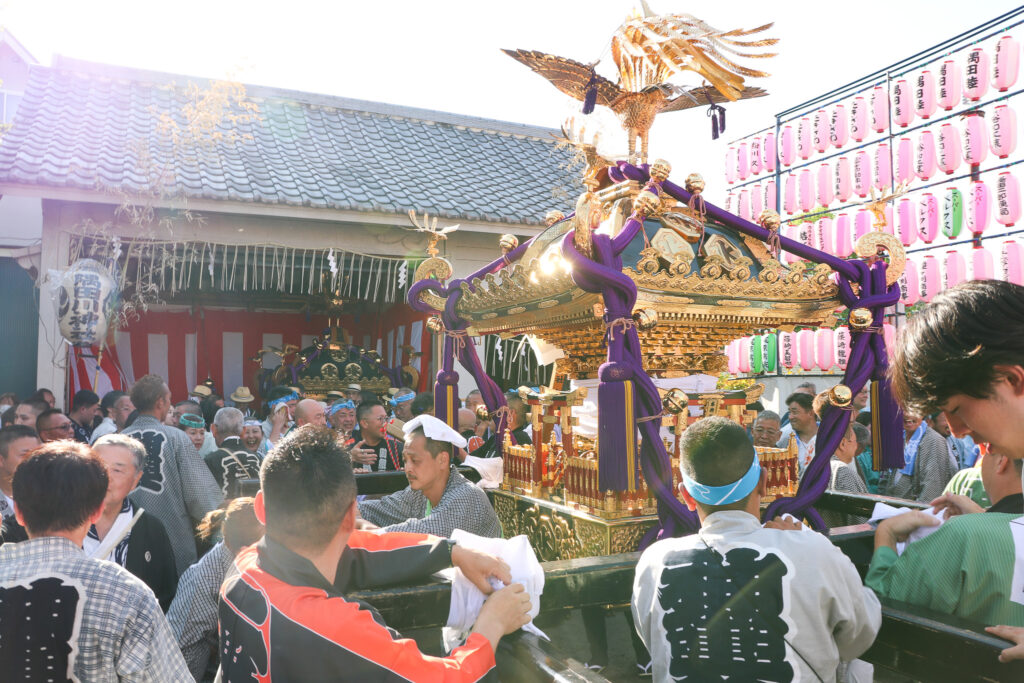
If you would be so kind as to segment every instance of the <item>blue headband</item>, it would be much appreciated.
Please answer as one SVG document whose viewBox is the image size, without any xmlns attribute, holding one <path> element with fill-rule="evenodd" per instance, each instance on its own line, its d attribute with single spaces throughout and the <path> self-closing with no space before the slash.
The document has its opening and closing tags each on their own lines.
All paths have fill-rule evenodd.
<svg viewBox="0 0 1024 683">
<path fill-rule="evenodd" d="M 354 410 L 356 407 L 354 402 L 350 400 L 347 400 L 343 402 L 336 403 L 330 407 L 329 411 L 329 415 L 333 415 L 337 412 L 343 409 L 350 409 Z"/>
<path fill-rule="evenodd" d="M 390 403 L 393 407 L 399 405 L 397 404 L 414 400 L 416 394 L 410 393 L 390 399 Z"/>
<path fill-rule="evenodd" d="M 684 485 L 687 491 L 696 501 L 713 506 L 727 505 L 738 501 L 749 495 L 756 487 L 760 480 L 761 467 L 756 452 L 751 467 L 738 481 L 722 486 L 707 486 L 699 483 L 689 477 L 684 473 L 682 476 Z"/>
<path fill-rule="evenodd" d="M 292 400 L 299 400 L 300 397 L 294 392 L 290 394 L 273 400 L 268 402 L 268 407 L 272 409 L 278 405 L 284 403 L 286 403 Z"/>
</svg>

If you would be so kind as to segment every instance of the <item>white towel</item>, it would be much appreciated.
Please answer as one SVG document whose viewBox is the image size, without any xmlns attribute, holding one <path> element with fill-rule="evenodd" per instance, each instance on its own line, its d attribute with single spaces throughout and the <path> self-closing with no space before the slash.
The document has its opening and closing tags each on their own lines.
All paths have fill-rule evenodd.
<svg viewBox="0 0 1024 683">
<path fill-rule="evenodd" d="M 521 583 L 530 597 L 531 607 L 529 614 L 532 620 L 522 629 L 549 640 L 547 636 L 534 625 L 532 619 L 539 613 L 540 601 L 544 585 L 544 572 L 526 536 L 520 535 L 510 539 L 484 538 L 456 528 L 450 538 L 462 546 L 497 556 L 509 565 L 513 583 Z M 447 625 L 442 631 L 442 642 L 449 651 L 460 644 L 469 634 L 487 597 L 457 568 L 450 568 L 439 573 L 452 582 L 450 609 Z M 492 586 L 497 590 L 504 586 L 499 580 L 491 579 Z"/>
<path fill-rule="evenodd" d="M 935 512 L 933 508 L 928 508 L 922 511 L 940 521 L 938 526 L 926 526 L 920 527 L 911 532 L 905 542 L 897 543 L 897 550 L 898 556 L 902 554 L 907 544 L 923 539 L 938 529 L 945 521 L 942 512 Z M 869 523 L 877 526 L 880 521 L 913 511 L 912 509 L 892 506 L 880 502 L 875 504 Z"/>
<path fill-rule="evenodd" d="M 481 479 L 475 484 L 482 489 L 495 489 L 499 487 L 503 478 L 503 458 L 482 458 L 468 454 L 462 464 L 471 467 L 480 473 Z"/>
</svg>

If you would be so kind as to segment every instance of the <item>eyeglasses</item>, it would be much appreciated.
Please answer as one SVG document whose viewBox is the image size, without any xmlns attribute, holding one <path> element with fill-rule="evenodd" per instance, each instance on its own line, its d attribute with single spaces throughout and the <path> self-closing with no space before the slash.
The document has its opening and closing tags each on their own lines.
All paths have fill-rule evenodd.
<svg viewBox="0 0 1024 683">
<path fill-rule="evenodd" d="M 41 430 L 46 432 L 57 431 L 65 431 L 69 432 L 72 431 L 72 424 L 69 422 Z"/>
</svg>

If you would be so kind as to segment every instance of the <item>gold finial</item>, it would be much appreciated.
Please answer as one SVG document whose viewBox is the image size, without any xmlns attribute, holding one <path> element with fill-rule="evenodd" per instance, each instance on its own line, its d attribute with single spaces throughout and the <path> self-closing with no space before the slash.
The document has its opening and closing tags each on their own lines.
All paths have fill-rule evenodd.
<svg viewBox="0 0 1024 683">
<path fill-rule="evenodd" d="M 499 246 L 503 254 L 506 255 L 511 251 L 517 248 L 519 244 L 519 240 L 515 235 L 509 234 L 503 234 L 499 240 Z"/>
<path fill-rule="evenodd" d="M 565 215 L 562 211 L 555 209 L 547 212 L 544 219 L 544 223 L 549 227 L 554 224 L 564 219 Z"/>
<path fill-rule="evenodd" d="M 829 390 L 827 396 L 829 403 L 836 407 L 843 408 L 850 406 L 852 404 L 853 396 L 851 389 L 843 384 L 838 384 Z"/>
<path fill-rule="evenodd" d="M 639 193 L 633 203 L 633 207 L 635 211 L 643 216 L 652 216 L 656 214 L 660 211 L 661 204 L 659 196 L 649 191 L 644 191 Z"/>
<path fill-rule="evenodd" d="M 697 173 L 691 173 L 686 178 L 684 187 L 689 192 L 693 194 L 699 194 L 705 189 L 706 184 L 701 174 Z"/>
<path fill-rule="evenodd" d="M 764 210 L 759 218 L 759 222 L 762 227 L 770 231 L 777 231 L 781 225 L 781 217 L 776 211 L 768 209 L 770 210 Z"/>
<path fill-rule="evenodd" d="M 677 415 L 683 412 L 688 407 L 688 396 L 684 391 L 678 388 L 675 388 L 668 391 L 663 397 L 662 402 L 664 410 L 670 414 Z"/>
<path fill-rule="evenodd" d="M 652 308 L 648 308 L 632 312 L 632 317 L 635 322 L 637 329 L 641 331 L 648 331 L 654 328 L 658 322 L 658 314 L 656 310 Z"/>
<path fill-rule="evenodd" d="M 447 238 L 448 234 L 456 230 L 461 226 L 458 224 L 446 227 L 439 230 L 437 228 L 438 219 L 435 217 L 431 220 L 428 213 L 424 212 L 422 226 L 420 223 L 414 210 L 409 210 L 408 214 L 411 221 L 416 228 L 417 232 L 427 233 L 428 237 L 428 241 L 427 252 L 429 256 L 436 257 L 439 253 L 437 246 L 438 242 Z"/>
<path fill-rule="evenodd" d="M 865 329 L 871 325 L 873 321 L 873 317 L 871 311 L 866 308 L 856 308 L 851 310 L 849 316 L 849 325 L 854 329 L 860 331 Z"/>
<path fill-rule="evenodd" d="M 430 316 L 426 323 L 427 329 L 434 334 L 441 334 L 444 330 L 444 325 L 442 319 L 438 316 Z"/>
<path fill-rule="evenodd" d="M 649 170 L 651 180 L 660 183 L 668 179 L 672 169 L 671 164 L 666 160 L 658 158 L 654 161 Z"/>
</svg>

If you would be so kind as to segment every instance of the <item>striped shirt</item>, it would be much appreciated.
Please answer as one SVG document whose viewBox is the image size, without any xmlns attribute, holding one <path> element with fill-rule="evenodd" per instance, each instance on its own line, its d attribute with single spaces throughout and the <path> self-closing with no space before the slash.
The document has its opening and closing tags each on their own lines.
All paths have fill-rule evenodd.
<svg viewBox="0 0 1024 683">
<path fill-rule="evenodd" d="M 214 673 L 217 660 L 218 626 L 217 616 L 219 591 L 233 563 L 233 555 L 224 543 L 220 542 L 197 562 L 186 570 L 179 581 L 177 593 L 167 614 L 168 622 L 186 660 L 188 667 L 196 681 L 202 681 L 212 677 L 206 675 L 212 659 Z"/>
<path fill-rule="evenodd" d="M 1020 515 L 996 513 L 976 513 L 962 515 L 952 518 L 927 537 L 909 544 L 901 556 L 888 546 L 876 549 L 865 581 L 879 596 L 910 603 L 987 625 L 1002 624 L 1024 627 L 1024 605 L 1010 601 L 1011 582 L 1014 573 L 1015 545 L 1009 523 Z"/>
<path fill-rule="evenodd" d="M 856 470 L 856 464 L 852 460 L 849 465 L 833 455 L 830 460 L 831 474 L 829 486 L 829 490 L 847 493 L 866 494 L 867 490 L 865 484 Z M 866 523 L 868 519 L 831 510 L 820 510 L 822 518 L 829 527 L 846 526 Z"/>
</svg>

